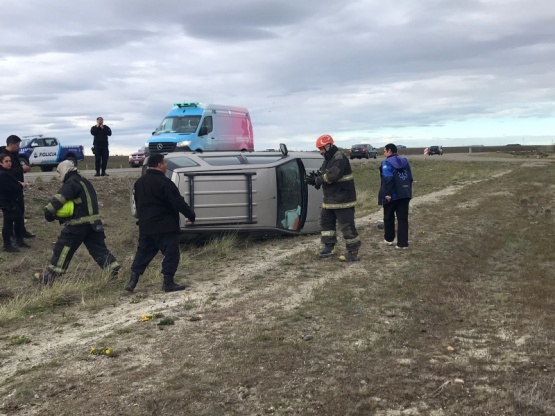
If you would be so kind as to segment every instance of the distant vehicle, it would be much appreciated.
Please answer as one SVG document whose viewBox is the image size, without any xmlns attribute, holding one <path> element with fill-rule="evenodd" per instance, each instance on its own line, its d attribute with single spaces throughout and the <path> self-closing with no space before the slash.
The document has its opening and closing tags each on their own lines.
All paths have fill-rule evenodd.
<svg viewBox="0 0 555 416">
<path fill-rule="evenodd" d="M 166 175 L 176 184 L 186 201 L 196 213 L 196 221 L 192 225 L 181 215 L 180 220 L 181 240 L 197 239 L 213 234 L 232 231 L 251 233 L 256 235 L 287 234 L 294 235 L 319 232 L 318 220 L 323 198 L 323 191 L 307 185 L 305 178 L 306 173 L 317 170 L 321 167 L 322 157 L 316 152 L 288 152 L 283 144 L 283 152 L 271 152 L 263 151 L 246 153 L 242 152 L 184 153 L 171 153 L 166 155 L 167 167 Z M 131 214 L 136 214 L 133 192 L 131 192 Z"/>
<path fill-rule="evenodd" d="M 408 147 L 404 145 L 397 145 L 395 146 L 399 149 L 405 149 Z"/>
<path fill-rule="evenodd" d="M 213 104 L 187 103 L 177 103 L 167 114 L 145 145 L 147 155 L 151 153 L 165 153 L 185 151 L 203 152 L 210 151 L 254 151 L 253 129 L 249 113 L 246 108 Z"/>
<path fill-rule="evenodd" d="M 521 144 L 517 143 L 513 143 L 515 144 L 509 144 L 505 145 L 508 147 L 509 146 L 521 146 Z"/>
<path fill-rule="evenodd" d="M 54 137 L 45 137 L 41 134 L 36 136 L 25 136 L 21 142 L 19 153 L 20 160 L 22 164 L 30 166 L 40 166 L 41 171 L 46 172 L 52 171 L 59 163 L 66 160 L 70 160 L 76 167 L 79 161 L 84 161 L 84 150 L 83 146 L 77 145 L 61 145 L 60 141 Z"/>
<path fill-rule="evenodd" d="M 351 160 L 356 158 L 359 159 L 363 158 L 368 159 L 372 158 L 377 159 L 377 151 L 372 145 L 368 144 L 358 144 L 351 147 L 350 152 L 350 158 Z"/>
<path fill-rule="evenodd" d="M 443 150 L 442 146 L 430 146 L 428 149 L 428 155 L 430 156 L 435 154 L 439 155 L 443 155 Z"/>
<path fill-rule="evenodd" d="M 133 153 L 129 155 L 129 165 L 132 167 L 142 167 L 145 159 L 145 148 L 143 145 L 138 151 Z"/>
</svg>

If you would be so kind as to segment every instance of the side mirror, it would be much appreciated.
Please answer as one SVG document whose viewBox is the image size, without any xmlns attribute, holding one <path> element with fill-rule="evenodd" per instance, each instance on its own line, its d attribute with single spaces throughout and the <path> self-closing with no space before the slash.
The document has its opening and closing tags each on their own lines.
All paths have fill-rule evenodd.
<svg viewBox="0 0 555 416">
<path fill-rule="evenodd" d="M 284 157 L 288 155 L 288 150 L 286 144 L 282 143 L 280 143 L 279 147 L 281 152 Z"/>
<path fill-rule="evenodd" d="M 202 126 L 199 130 L 198 136 L 204 136 L 208 134 L 208 130 L 206 126 Z"/>
<path fill-rule="evenodd" d="M 155 134 L 155 131 L 154 131 L 150 134 L 153 135 Z"/>
</svg>

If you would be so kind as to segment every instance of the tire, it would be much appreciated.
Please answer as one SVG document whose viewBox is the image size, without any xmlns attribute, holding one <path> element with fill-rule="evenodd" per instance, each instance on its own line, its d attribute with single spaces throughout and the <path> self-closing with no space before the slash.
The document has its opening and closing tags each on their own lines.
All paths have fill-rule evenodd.
<svg viewBox="0 0 555 416">
<path fill-rule="evenodd" d="M 377 153 L 374 154 L 374 159 L 377 159 Z"/>
<path fill-rule="evenodd" d="M 54 166 L 50 165 L 46 165 L 44 166 L 40 166 L 41 171 L 44 172 L 51 172 L 53 170 Z"/>
<path fill-rule="evenodd" d="M 370 159 L 370 155 L 367 153 L 365 157 L 367 160 Z"/>
<path fill-rule="evenodd" d="M 67 156 L 65 160 L 70 161 L 72 162 L 75 167 L 77 167 L 78 161 L 77 163 L 77 159 L 74 156 L 70 155 L 71 156 Z"/>
</svg>

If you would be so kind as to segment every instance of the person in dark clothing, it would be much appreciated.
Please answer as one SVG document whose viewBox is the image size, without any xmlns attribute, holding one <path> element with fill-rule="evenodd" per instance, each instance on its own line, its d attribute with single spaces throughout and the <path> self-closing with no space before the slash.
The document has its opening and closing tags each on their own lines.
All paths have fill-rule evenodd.
<svg viewBox="0 0 555 416">
<path fill-rule="evenodd" d="M 163 283 L 162 290 L 169 292 L 184 290 L 187 286 L 174 283 L 174 276 L 178 267 L 180 258 L 179 241 L 178 243 L 180 213 L 193 223 L 196 215 L 186 202 L 175 184 L 165 175 L 167 164 L 162 154 L 154 154 L 148 158 L 148 168 L 145 174 L 134 183 L 134 196 L 139 228 L 139 238 L 137 250 L 131 268 L 131 277 L 125 289 L 130 292 L 134 291 L 140 277 L 154 257 L 160 251 L 164 257 L 162 264 Z"/>
<path fill-rule="evenodd" d="M 105 125 L 101 116 L 96 119 L 97 124 L 91 127 L 90 133 L 94 136 L 93 143 L 93 150 L 95 157 L 95 168 L 96 172 L 94 176 L 109 176 L 106 171 L 109 155 L 109 148 L 108 137 L 112 135 L 112 132 L 109 126 Z"/>
<path fill-rule="evenodd" d="M 0 147 L 0 153 L 4 153 L 9 155 L 12 161 L 10 172 L 20 183 L 25 183 L 24 174 L 30 171 L 30 166 L 21 163 L 19 156 L 19 152 L 21 140 L 17 135 L 10 135 L 6 140 L 6 146 Z M 17 202 L 23 217 L 23 238 L 33 238 L 36 236 L 27 230 L 25 226 L 24 220 L 25 208 L 24 197 L 20 197 Z M 15 238 L 15 230 L 12 234 Z"/>
<path fill-rule="evenodd" d="M 52 283 L 57 277 L 65 273 L 73 256 L 78 248 L 84 243 L 91 256 L 100 267 L 109 271 L 112 279 L 117 278 L 120 266 L 116 259 L 108 249 L 105 243 L 105 235 L 103 225 L 99 215 L 98 201 L 96 192 L 91 183 L 80 175 L 71 161 L 62 161 L 56 169 L 63 184 L 58 194 L 54 195 L 44 210 L 44 217 L 49 223 L 57 219 L 65 226 L 57 240 L 54 246 L 52 257 L 46 273 L 39 275 L 42 284 Z M 73 215 L 63 218 L 57 217 L 57 213 L 69 201 L 73 201 Z"/>
<path fill-rule="evenodd" d="M 10 155 L 4 153 L 0 153 L 0 204 L 3 214 L 3 221 L 2 236 L 5 252 L 19 252 L 19 249 L 12 245 L 11 236 L 15 232 L 17 247 L 30 248 L 31 246 L 26 243 L 23 238 L 23 213 L 20 209 L 20 205 L 19 200 L 23 198 L 23 188 L 29 185 L 27 183 L 18 181 L 11 172 L 12 159 Z"/>
<path fill-rule="evenodd" d="M 320 252 L 320 258 L 333 257 L 335 245 L 337 241 L 336 230 L 336 223 L 338 223 L 346 244 L 347 253 L 338 258 L 342 261 L 358 261 L 358 251 L 361 244 L 355 224 L 355 215 L 356 193 L 353 175 L 349 160 L 334 144 L 333 137 L 324 134 L 317 139 L 316 146 L 325 160 L 318 174 L 307 175 L 307 183 L 318 188 L 323 186 L 324 199 L 320 215 L 321 241 L 324 247 Z"/>
<path fill-rule="evenodd" d="M 413 178 L 411 169 L 408 160 L 397 155 L 397 146 L 391 143 L 384 146 L 384 152 L 385 160 L 382 161 L 380 168 L 381 183 L 378 200 L 378 204 L 383 206 L 384 218 L 384 243 L 392 246 L 395 238 L 395 217 L 397 217 L 398 228 L 397 233 L 397 243 L 396 248 L 401 249 L 408 249 L 409 244 L 408 237 L 408 232 L 409 228 L 408 224 L 409 204 L 412 197 L 412 186 Z"/>
</svg>

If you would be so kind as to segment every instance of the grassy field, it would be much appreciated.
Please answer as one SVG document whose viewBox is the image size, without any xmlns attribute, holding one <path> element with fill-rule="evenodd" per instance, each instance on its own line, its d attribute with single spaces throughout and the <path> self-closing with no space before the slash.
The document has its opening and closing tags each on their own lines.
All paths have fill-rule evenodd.
<svg viewBox="0 0 555 416">
<path fill-rule="evenodd" d="M 123 292 L 124 280 L 112 284 L 81 248 L 65 279 L 50 289 L 40 290 L 30 277 L 48 263 L 52 244 L 61 227 L 42 221 L 42 207 L 60 184 L 54 181 L 38 182 L 27 196 L 28 227 L 37 233 L 32 249 L 16 256 L 1 253 L 0 312 L 0 414 L 52 415 L 94 414 L 99 415 L 228 415 L 555 415 L 555 319 L 554 250 L 555 169 L 553 163 L 537 160 L 521 163 L 501 159 L 496 162 L 413 161 L 415 199 L 411 203 L 410 250 L 401 252 L 383 244 L 383 233 L 376 226 L 382 216 L 376 204 L 379 183 L 378 160 L 354 165 L 358 193 L 357 222 L 363 244 L 359 262 L 345 265 L 333 259 L 319 260 L 316 255 L 319 246 L 317 236 L 256 241 L 230 236 L 216 239 L 203 246 L 182 246 L 182 259 L 177 279 L 192 285 L 189 291 L 168 295 L 160 292 L 159 260 L 151 266 L 133 296 Z M 97 187 L 106 224 L 107 244 L 123 264 L 123 275 L 127 276 L 137 240 L 137 228 L 129 214 L 128 191 L 134 179 L 112 176 Z"/>
</svg>

